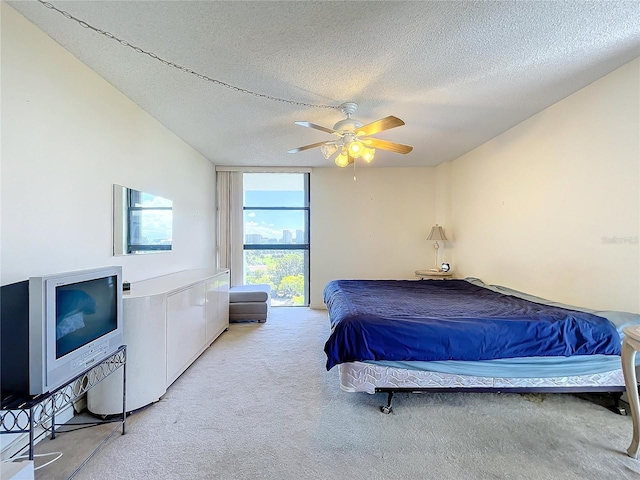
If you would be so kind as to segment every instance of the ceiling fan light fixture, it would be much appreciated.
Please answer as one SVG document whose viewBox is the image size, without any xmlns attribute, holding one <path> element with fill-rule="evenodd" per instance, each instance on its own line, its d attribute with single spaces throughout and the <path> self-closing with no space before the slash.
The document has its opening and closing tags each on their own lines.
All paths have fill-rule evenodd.
<svg viewBox="0 0 640 480">
<path fill-rule="evenodd" d="M 372 161 L 375 154 L 375 149 L 373 148 L 368 148 L 364 147 L 363 150 L 361 157 L 366 163 L 370 163 Z"/>
<path fill-rule="evenodd" d="M 348 148 L 348 152 L 350 156 L 354 158 L 358 158 L 363 155 L 364 151 L 364 146 L 361 142 L 356 140 L 349 143 Z"/>
<path fill-rule="evenodd" d="M 341 153 L 337 156 L 335 160 L 335 164 L 339 167 L 343 168 L 349 165 L 349 156 L 347 150 L 343 147 Z"/>
<path fill-rule="evenodd" d="M 325 144 L 321 146 L 320 150 L 323 155 L 327 160 L 336 152 L 338 148 L 335 144 L 332 144 L 328 143 L 330 144 Z"/>
</svg>

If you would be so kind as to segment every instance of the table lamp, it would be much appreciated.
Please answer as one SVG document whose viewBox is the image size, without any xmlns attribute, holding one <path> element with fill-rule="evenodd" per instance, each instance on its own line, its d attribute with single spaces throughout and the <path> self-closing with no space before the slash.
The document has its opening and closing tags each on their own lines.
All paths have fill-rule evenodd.
<svg viewBox="0 0 640 480">
<path fill-rule="evenodd" d="M 443 227 L 437 224 L 433 226 L 427 240 L 431 240 L 435 241 L 434 247 L 435 251 L 435 268 L 437 271 L 441 271 L 438 262 L 438 251 L 440 247 L 438 241 L 447 241 Z"/>
</svg>

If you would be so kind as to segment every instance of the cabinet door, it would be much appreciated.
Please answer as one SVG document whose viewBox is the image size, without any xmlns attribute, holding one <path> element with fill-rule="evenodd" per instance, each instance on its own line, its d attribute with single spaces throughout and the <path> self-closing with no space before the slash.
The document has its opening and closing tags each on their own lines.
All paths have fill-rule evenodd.
<svg viewBox="0 0 640 480">
<path fill-rule="evenodd" d="M 229 273 L 224 273 L 206 282 L 206 289 L 207 307 L 206 311 L 207 321 L 207 341 L 211 344 L 228 326 L 228 301 L 229 279 Z"/>
<path fill-rule="evenodd" d="M 205 346 L 206 332 L 204 283 L 186 289 L 167 296 L 167 385 L 171 384 L 190 364 L 201 352 Z"/>
<path fill-rule="evenodd" d="M 229 328 L 229 299 L 230 277 L 229 271 L 222 274 L 217 278 L 219 279 L 218 286 L 218 315 L 220 324 L 225 328 Z"/>
<path fill-rule="evenodd" d="M 123 297 L 123 306 L 124 342 L 127 346 L 126 361 L 127 382 L 126 387 L 126 411 L 138 409 L 159 399 L 166 391 L 167 383 L 166 360 L 166 307 L 164 294 L 138 297 Z M 88 410 L 95 414 L 109 415 L 122 413 L 122 369 L 119 369 L 87 392 Z"/>
<path fill-rule="evenodd" d="M 218 306 L 217 283 L 217 278 L 213 278 L 205 281 L 206 311 L 206 337 L 207 345 L 212 343 L 220 332 L 217 329 L 218 317 L 217 312 Z"/>
</svg>

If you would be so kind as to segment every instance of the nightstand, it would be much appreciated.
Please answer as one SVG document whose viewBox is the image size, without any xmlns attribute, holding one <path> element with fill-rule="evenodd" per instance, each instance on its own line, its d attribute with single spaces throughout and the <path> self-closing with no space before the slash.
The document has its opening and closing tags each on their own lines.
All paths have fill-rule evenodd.
<svg viewBox="0 0 640 480">
<path fill-rule="evenodd" d="M 415 273 L 416 277 L 423 279 L 438 279 L 442 280 L 449 279 L 453 277 L 453 273 L 451 271 L 447 272 L 441 271 L 433 271 L 428 269 L 426 270 L 416 270 Z"/>
</svg>

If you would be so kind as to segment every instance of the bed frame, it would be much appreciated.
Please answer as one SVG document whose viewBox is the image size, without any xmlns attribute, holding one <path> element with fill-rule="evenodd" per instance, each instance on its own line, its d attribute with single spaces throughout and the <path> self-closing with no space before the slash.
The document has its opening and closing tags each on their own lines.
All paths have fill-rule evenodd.
<svg viewBox="0 0 640 480">
<path fill-rule="evenodd" d="M 388 396 L 386 405 L 381 405 L 380 409 L 383 414 L 390 414 L 393 410 L 392 401 L 394 393 L 453 393 L 462 391 L 472 393 L 575 393 L 605 393 L 610 395 L 614 404 L 610 409 L 614 412 L 621 415 L 627 415 L 627 411 L 626 407 L 621 405 L 620 401 L 621 397 L 625 390 L 624 387 L 588 387 L 588 389 L 576 387 L 560 388 L 516 388 L 512 389 L 472 388 L 463 389 L 431 388 L 427 387 L 418 389 L 397 389 L 377 388 L 375 393 L 387 393 Z"/>
<path fill-rule="evenodd" d="M 606 393 L 611 395 L 614 405 L 610 409 L 618 414 L 626 415 L 626 408 L 620 404 L 620 399 L 625 389 L 624 378 L 621 369 L 597 374 L 543 378 L 501 378 L 461 375 L 404 369 L 377 365 L 373 363 L 353 362 L 338 365 L 341 389 L 350 392 L 387 393 L 387 404 L 380 407 L 381 412 L 389 415 L 393 410 L 392 401 L 395 393 L 452 393 L 459 392 L 484 393 Z"/>
</svg>

